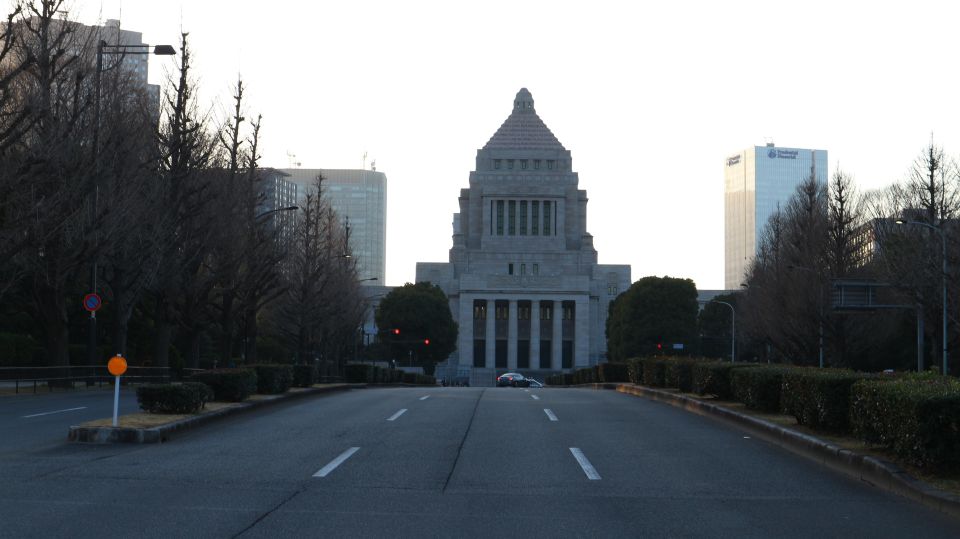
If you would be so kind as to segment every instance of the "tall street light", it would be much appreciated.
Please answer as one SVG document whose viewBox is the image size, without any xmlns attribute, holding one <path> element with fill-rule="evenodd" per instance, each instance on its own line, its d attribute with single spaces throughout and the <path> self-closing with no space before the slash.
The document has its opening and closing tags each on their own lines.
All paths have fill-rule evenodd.
<svg viewBox="0 0 960 539">
<path fill-rule="evenodd" d="M 143 55 L 154 55 L 169 56 L 177 54 L 172 45 L 157 45 L 152 47 L 146 44 L 108 44 L 104 40 L 100 40 L 97 45 L 95 79 L 95 95 L 94 128 L 92 148 L 93 152 L 95 181 L 93 203 L 93 214 L 95 219 L 98 212 L 99 174 L 99 134 L 101 114 L 101 81 L 103 69 L 103 53 Z M 97 339 L 95 311 L 91 310 L 90 315 L 88 342 L 88 365 L 97 365 Z M 93 257 L 92 268 L 92 294 L 97 295 L 97 253 L 95 252 Z"/>
<path fill-rule="evenodd" d="M 947 262 L 945 233 L 942 227 L 938 227 L 924 222 L 900 219 L 895 220 L 896 225 L 902 225 L 904 224 L 922 226 L 928 228 L 937 232 L 940 236 L 942 244 L 942 273 L 941 277 L 942 285 L 942 352 L 942 375 L 948 375 L 947 320 L 947 287 L 946 283 L 947 271 Z"/>
<path fill-rule="evenodd" d="M 734 306 L 730 303 L 723 301 L 713 299 L 709 302 L 717 303 L 725 305 L 730 308 L 731 314 L 731 363 L 735 363 L 735 310 Z"/>
<path fill-rule="evenodd" d="M 283 211 L 294 211 L 299 209 L 300 206 L 294 205 L 292 206 L 277 208 L 263 212 L 255 216 L 254 219 L 256 220 L 271 214 Z"/>
</svg>

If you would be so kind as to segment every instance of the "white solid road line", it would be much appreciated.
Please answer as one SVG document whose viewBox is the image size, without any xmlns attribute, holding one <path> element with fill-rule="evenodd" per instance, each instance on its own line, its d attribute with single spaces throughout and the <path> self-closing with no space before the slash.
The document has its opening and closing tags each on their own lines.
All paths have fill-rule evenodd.
<svg viewBox="0 0 960 539">
<path fill-rule="evenodd" d="M 536 395 L 531 395 L 531 397 L 535 400 L 539 400 L 539 397 Z"/>
<path fill-rule="evenodd" d="M 429 396 L 424 396 L 419 399 L 421 401 L 423 401 L 429 398 Z"/>
<path fill-rule="evenodd" d="M 571 452 L 583 470 L 589 480 L 600 480 L 601 478 L 593 466 L 579 448 L 570 448 Z"/>
<path fill-rule="evenodd" d="M 558 419 L 556 415 L 549 409 L 544 409 L 545 414 L 546 414 L 550 421 L 558 421 Z"/>
<path fill-rule="evenodd" d="M 22 416 L 22 418 L 30 418 L 60 413 L 85 409 L 88 407 L 77 407 L 75 408 L 66 409 L 54 411 L 35 414 L 30 415 Z"/>
<path fill-rule="evenodd" d="M 408 410 L 406 409 L 401 409 L 392 416 L 386 420 L 389 421 L 393 421 L 400 417 L 402 415 Z"/>
<path fill-rule="evenodd" d="M 325 477 L 356 452 L 360 447 L 352 447 L 345 451 L 313 475 L 313 477 Z"/>
</svg>

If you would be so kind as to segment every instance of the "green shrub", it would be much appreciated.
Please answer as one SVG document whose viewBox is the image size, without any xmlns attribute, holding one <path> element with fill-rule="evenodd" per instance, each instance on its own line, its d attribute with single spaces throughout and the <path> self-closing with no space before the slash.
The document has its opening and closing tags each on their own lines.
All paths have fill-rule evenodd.
<svg viewBox="0 0 960 539">
<path fill-rule="evenodd" d="M 665 378 L 666 364 L 667 360 L 663 358 L 646 358 L 641 360 L 642 366 L 643 380 L 643 384 L 652 387 L 665 387 Z"/>
<path fill-rule="evenodd" d="M 799 424 L 826 431 L 843 432 L 849 429 L 851 390 L 854 383 L 869 376 L 842 369 L 795 368 L 787 370 L 783 375 L 781 402 L 781 410 L 785 413 L 794 416 Z"/>
<path fill-rule="evenodd" d="M 436 381 L 435 377 L 431 375 L 421 374 L 417 373 L 419 374 L 415 374 L 415 378 L 414 383 L 418 385 L 427 385 L 434 386 L 436 385 Z"/>
<path fill-rule="evenodd" d="M 256 371 L 257 377 L 257 393 L 262 394 L 280 394 L 284 393 L 291 387 L 293 380 L 293 367 L 290 365 L 281 365 L 274 364 L 270 365 L 254 365 L 250 367 Z"/>
<path fill-rule="evenodd" d="M 733 398 L 730 382 L 730 375 L 733 369 L 758 366 L 754 363 L 734 363 L 718 361 L 698 361 L 692 367 L 692 391 L 700 395 L 713 395 L 722 400 L 729 400 Z"/>
<path fill-rule="evenodd" d="M 775 413 L 781 411 L 781 399 L 783 376 L 792 368 L 777 366 L 758 366 L 746 368 L 738 368 L 731 371 L 730 382 L 732 394 L 736 400 L 743 403 L 749 408 L 766 412 Z"/>
<path fill-rule="evenodd" d="M 210 387 L 214 393 L 214 401 L 239 402 L 244 400 L 257 391 L 257 372 L 251 369 L 239 368 L 237 369 L 218 369 L 203 371 L 195 374 L 191 377 L 192 381 L 201 382 Z"/>
<path fill-rule="evenodd" d="M 625 363 L 603 363 L 597 366 L 598 382 L 605 383 L 615 383 L 628 382 L 629 378 L 627 364 Z"/>
<path fill-rule="evenodd" d="M 920 375 L 897 380 L 861 380 L 853 385 L 850 416 L 854 434 L 865 441 L 892 449 L 896 455 L 913 465 L 933 471 L 949 473 L 960 471 L 960 381 L 948 377 Z"/>
<path fill-rule="evenodd" d="M 372 365 L 362 364 L 347 364 L 345 367 L 345 378 L 348 383 L 368 383 L 370 380 Z"/>
<path fill-rule="evenodd" d="M 140 408 L 148 413 L 171 414 L 188 414 L 195 413 L 202 409 L 208 400 L 213 397 L 213 392 L 206 384 L 195 382 L 185 382 L 187 383 L 148 384 L 137 387 L 137 398 Z"/>
<path fill-rule="evenodd" d="M 310 387 L 317 383 L 319 376 L 319 372 L 317 366 L 313 364 L 307 365 L 293 365 L 293 386 L 298 387 Z"/>
<path fill-rule="evenodd" d="M 666 387 L 677 388 L 682 391 L 688 393 L 692 391 L 693 383 L 692 370 L 694 364 L 699 360 L 692 358 L 687 358 L 680 357 L 667 360 L 665 366 L 664 379 Z"/>
<path fill-rule="evenodd" d="M 588 384 L 598 382 L 598 369 L 595 365 L 591 367 L 583 368 L 577 370 L 572 373 L 573 379 L 573 384 L 579 385 L 580 384 Z"/>
<path fill-rule="evenodd" d="M 412 372 L 408 372 L 404 371 L 402 375 L 402 383 L 409 384 L 416 384 L 416 373 Z"/>
<path fill-rule="evenodd" d="M 628 378 L 631 383 L 639 385 L 643 383 L 643 367 L 642 360 L 638 358 L 627 359 L 627 364 Z"/>
</svg>

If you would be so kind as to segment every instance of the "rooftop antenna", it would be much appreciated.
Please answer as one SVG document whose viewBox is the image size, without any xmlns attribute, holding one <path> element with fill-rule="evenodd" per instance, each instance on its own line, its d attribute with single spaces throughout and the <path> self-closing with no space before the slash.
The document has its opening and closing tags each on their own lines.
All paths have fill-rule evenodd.
<svg viewBox="0 0 960 539">
<path fill-rule="evenodd" d="M 298 168 L 301 166 L 301 162 L 296 159 L 296 155 L 288 150 L 286 153 L 288 161 L 289 168 Z"/>
<path fill-rule="evenodd" d="M 362 165 L 362 170 L 366 170 L 366 162 L 368 154 L 365 150 L 363 154 Z"/>
</svg>

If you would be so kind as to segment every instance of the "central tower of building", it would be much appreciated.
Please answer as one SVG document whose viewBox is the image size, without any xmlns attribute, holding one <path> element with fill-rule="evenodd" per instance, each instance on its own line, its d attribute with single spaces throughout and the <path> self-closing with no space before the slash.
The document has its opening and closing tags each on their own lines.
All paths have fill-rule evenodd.
<svg viewBox="0 0 960 539">
<path fill-rule="evenodd" d="M 629 265 L 598 265 L 592 237 L 586 230 L 587 192 L 578 189 L 578 174 L 572 170 L 571 155 L 537 115 L 531 94 L 525 87 L 517 93 L 510 116 L 477 154 L 475 170 L 470 173 L 469 188 L 460 190 L 459 212 L 453 215 L 453 242 L 448 263 L 417 263 L 416 281 L 429 281 L 442 287 L 450 299 L 451 309 L 459 325 L 458 349 L 445 365 L 439 366 L 438 377 L 469 377 L 472 385 L 491 385 L 497 372 L 518 371 L 535 377 L 603 362 L 606 356 L 605 326 L 609 302 L 631 285 Z"/>
</svg>

